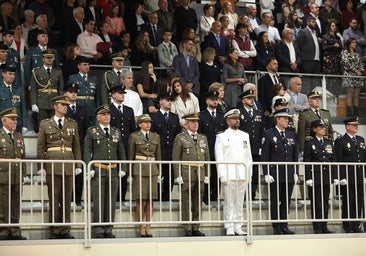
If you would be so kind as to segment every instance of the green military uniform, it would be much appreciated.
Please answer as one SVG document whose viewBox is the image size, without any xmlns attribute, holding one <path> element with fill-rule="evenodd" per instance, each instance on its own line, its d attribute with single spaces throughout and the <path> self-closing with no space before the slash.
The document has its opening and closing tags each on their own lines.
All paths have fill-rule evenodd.
<svg viewBox="0 0 366 256">
<path fill-rule="evenodd" d="M 81 151 L 77 124 L 75 120 L 64 117 L 62 130 L 61 130 L 53 117 L 48 119 L 44 119 L 40 124 L 38 136 L 37 155 L 38 159 L 71 160 L 81 160 Z M 73 186 L 74 164 L 68 164 L 58 163 L 54 164 L 49 163 L 44 165 L 47 173 L 47 178 L 48 194 L 50 202 L 49 221 L 57 223 L 59 222 L 63 222 L 63 217 L 65 218 L 65 223 L 70 222 L 70 208 Z M 69 234 L 70 226 L 59 226 L 57 227 L 51 227 L 51 233 L 58 235 Z M 53 102 L 57 103 L 68 104 L 65 96 L 60 96 L 53 98 Z M 63 203 L 62 199 L 64 195 L 65 200 Z M 79 163 L 75 166 L 80 168 Z M 65 191 L 63 191 L 63 184 L 65 187 Z M 63 209 L 63 204 L 65 204 L 65 209 Z M 65 210 L 65 216 L 62 215 Z"/>
<path fill-rule="evenodd" d="M 192 221 L 199 221 L 199 209 L 203 198 L 204 186 L 203 182 L 207 174 L 207 164 L 202 164 L 198 161 L 210 161 L 208 144 L 206 136 L 199 134 L 195 135 L 197 136 L 196 142 L 188 131 L 187 130 L 177 135 L 174 141 L 172 157 L 172 161 L 190 161 L 190 164 L 174 165 L 174 177 L 182 177 L 183 181 L 181 193 L 182 197 L 182 221 L 188 221 L 190 216 L 189 201 L 191 201 Z M 199 224 L 194 224 L 192 225 L 184 225 L 185 231 L 198 231 Z M 191 199 L 189 196 L 191 193 Z"/>
<path fill-rule="evenodd" d="M 20 203 L 20 185 L 25 174 L 25 166 L 14 162 L 9 165 L 9 162 L 2 162 L 0 165 L 0 223 L 19 223 L 19 219 L 20 211 L 19 207 Z M 11 138 L 7 131 L 3 127 L 0 131 L 0 159 L 21 159 L 25 157 L 25 152 L 24 141 L 21 133 L 14 132 Z M 21 232 L 19 227 L 0 227 L 0 240 L 21 238 Z M 18 117 L 16 109 L 12 108 L 3 111 L 0 116 L 14 117 Z M 11 192 L 10 203 L 9 200 L 9 187 Z M 9 207 L 10 206 L 11 216 L 9 219 Z"/>
<path fill-rule="evenodd" d="M 64 85 L 64 82 L 62 72 L 60 68 L 50 68 L 50 75 L 44 66 L 40 66 L 42 67 L 37 67 L 32 70 L 32 74 L 30 84 L 30 96 L 32 105 L 37 105 L 39 109 L 38 117 L 37 118 L 38 124 L 44 119 L 51 117 L 53 113 L 53 105 L 52 98 L 62 93 Z M 43 51 L 43 57 L 48 57 L 55 56 L 51 50 Z"/>
<path fill-rule="evenodd" d="M 119 170 L 127 171 L 126 165 L 124 165 L 119 168 L 115 163 L 110 164 L 101 162 L 103 163 L 94 164 L 92 167 L 95 172 L 94 176 L 91 181 L 91 192 L 93 203 L 93 223 L 108 222 L 114 222 L 115 214 L 115 207 L 117 198 L 118 184 L 118 178 Z M 99 124 L 93 127 L 90 127 L 87 131 L 84 144 L 84 160 L 86 164 L 93 160 L 103 160 L 107 161 L 118 160 L 125 160 L 126 158 L 121 132 L 117 128 L 113 127 L 108 128 L 109 136 Z M 101 235 L 105 237 L 112 233 L 113 226 L 109 225 L 109 226 L 93 226 L 93 232 L 95 236 Z M 96 114 L 99 114 L 109 112 L 108 106 L 102 106 L 96 110 Z"/>
<path fill-rule="evenodd" d="M 138 199 L 158 199 L 157 184 L 157 178 L 160 173 L 158 165 L 152 162 L 161 160 L 160 136 L 154 132 L 148 132 L 148 140 L 141 130 L 133 133 L 130 136 L 128 144 L 129 149 L 129 153 L 128 160 L 148 161 L 148 164 L 133 164 L 132 176 L 134 181 L 132 189 L 133 191 L 133 198 L 137 200 Z M 139 116 L 138 123 L 143 121 L 143 120 L 151 122 L 149 115 L 146 114 Z M 150 188 L 152 193 L 150 198 Z"/>
</svg>

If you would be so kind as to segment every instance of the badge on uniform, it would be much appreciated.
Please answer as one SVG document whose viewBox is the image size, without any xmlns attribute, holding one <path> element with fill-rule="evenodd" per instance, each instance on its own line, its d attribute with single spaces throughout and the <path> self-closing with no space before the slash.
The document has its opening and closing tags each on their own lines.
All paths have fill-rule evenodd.
<svg viewBox="0 0 366 256">
<path fill-rule="evenodd" d="M 116 133 L 112 134 L 112 141 L 116 143 L 118 142 L 119 136 L 118 132 L 114 132 Z"/>
<path fill-rule="evenodd" d="M 316 147 L 313 143 L 312 148 L 315 152 L 316 148 Z"/>
<path fill-rule="evenodd" d="M 294 139 L 290 138 L 288 138 L 287 142 L 288 140 L 288 145 L 294 145 L 295 144 Z"/>
<path fill-rule="evenodd" d="M 201 149 L 206 149 L 207 145 L 205 141 L 204 140 L 200 140 L 200 141 L 199 145 Z"/>
<path fill-rule="evenodd" d="M 68 136 L 72 136 L 75 135 L 75 131 L 74 128 L 67 128 L 67 134 Z"/>
<path fill-rule="evenodd" d="M 247 148 L 248 146 L 248 142 L 244 140 L 243 143 L 244 148 Z"/>
<path fill-rule="evenodd" d="M 365 143 L 364 142 L 360 142 L 360 148 L 365 149 Z"/>
<path fill-rule="evenodd" d="M 260 115 L 256 115 L 258 116 L 255 116 L 254 121 L 257 122 L 262 122 L 262 119 Z"/>
<path fill-rule="evenodd" d="M 327 144 L 329 145 L 326 145 L 325 150 L 328 154 L 333 154 L 333 150 L 331 145 Z"/>
<path fill-rule="evenodd" d="M 90 83 L 90 88 L 92 89 L 96 89 L 96 83 L 94 83 L 90 82 L 89 85 Z"/>
<path fill-rule="evenodd" d="M 12 100 L 13 104 L 14 104 L 18 102 L 20 102 L 20 96 L 18 95 L 13 95 Z"/>
<path fill-rule="evenodd" d="M 350 143 L 346 143 L 348 144 L 346 145 L 349 150 L 351 147 Z"/>
<path fill-rule="evenodd" d="M 16 143 L 16 147 L 21 148 L 23 147 L 24 143 L 22 139 L 20 138 L 18 139 L 17 139 Z"/>
</svg>

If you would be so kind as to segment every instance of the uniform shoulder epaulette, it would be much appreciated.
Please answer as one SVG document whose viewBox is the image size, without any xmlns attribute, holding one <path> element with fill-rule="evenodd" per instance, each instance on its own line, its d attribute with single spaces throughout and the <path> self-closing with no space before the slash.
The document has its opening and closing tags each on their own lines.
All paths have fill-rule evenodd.
<svg viewBox="0 0 366 256">
<path fill-rule="evenodd" d="M 39 69 L 41 69 L 41 67 L 36 67 L 32 69 L 35 71 Z"/>
<path fill-rule="evenodd" d="M 320 109 L 320 110 L 328 112 L 330 111 L 327 109 L 322 109 L 324 108 Z"/>
<path fill-rule="evenodd" d="M 216 133 L 216 134 L 220 134 L 225 132 L 225 130 L 221 130 Z"/>
<path fill-rule="evenodd" d="M 309 136 L 308 136 L 304 139 L 307 141 L 309 141 L 313 139 L 313 137 Z"/>
<path fill-rule="evenodd" d="M 77 123 L 76 120 L 75 120 L 71 118 L 67 118 L 67 122 L 68 121 L 72 122 Z"/>
<path fill-rule="evenodd" d="M 108 74 L 106 73 L 112 73 L 114 71 L 110 70 L 108 70 L 104 73 Z"/>
<path fill-rule="evenodd" d="M 44 122 L 47 122 L 51 120 L 48 118 L 41 120 L 40 124 Z"/>
</svg>

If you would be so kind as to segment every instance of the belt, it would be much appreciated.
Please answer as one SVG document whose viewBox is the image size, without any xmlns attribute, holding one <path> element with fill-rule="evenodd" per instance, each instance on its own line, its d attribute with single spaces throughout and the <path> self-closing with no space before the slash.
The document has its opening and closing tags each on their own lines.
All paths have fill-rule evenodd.
<svg viewBox="0 0 366 256">
<path fill-rule="evenodd" d="M 193 167 L 204 167 L 204 164 L 182 164 L 182 166 Z"/>
<path fill-rule="evenodd" d="M 49 88 L 41 88 L 43 89 L 38 89 L 38 92 L 47 93 L 51 94 L 52 93 L 57 93 L 58 92 L 57 89 Z"/>
<path fill-rule="evenodd" d="M 94 165 L 93 163 L 94 167 L 107 170 L 110 169 L 116 168 L 117 166 L 117 164 L 108 164 L 94 163 Z"/>
<path fill-rule="evenodd" d="M 60 147 L 51 147 L 46 150 L 49 151 L 59 151 L 66 152 L 64 151 L 71 152 L 72 152 L 72 148 L 71 147 L 67 147 L 64 146 Z"/>
<path fill-rule="evenodd" d="M 88 100 L 94 100 L 94 96 L 77 96 L 77 99 L 88 99 L 86 100 L 90 99 Z"/>
<path fill-rule="evenodd" d="M 135 160 L 150 160 L 154 161 L 155 159 L 155 157 L 149 157 L 138 155 L 136 155 L 135 158 Z"/>
</svg>

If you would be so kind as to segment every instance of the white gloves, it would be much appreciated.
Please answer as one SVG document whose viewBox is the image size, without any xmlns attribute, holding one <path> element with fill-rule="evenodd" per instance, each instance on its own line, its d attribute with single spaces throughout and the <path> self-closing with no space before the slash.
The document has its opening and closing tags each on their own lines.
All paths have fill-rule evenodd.
<svg viewBox="0 0 366 256">
<path fill-rule="evenodd" d="M 348 183 L 346 179 L 341 179 L 343 180 L 340 180 L 339 184 L 342 185 L 347 185 Z"/>
<path fill-rule="evenodd" d="M 339 184 L 339 180 L 338 179 L 334 179 L 333 182 L 334 185 L 338 185 Z"/>
<path fill-rule="evenodd" d="M 294 174 L 294 184 L 297 184 L 298 180 L 298 175 L 296 174 Z"/>
<path fill-rule="evenodd" d="M 265 182 L 269 184 L 274 182 L 274 178 L 270 175 L 265 175 Z"/>
<path fill-rule="evenodd" d="M 125 176 L 126 174 L 126 172 L 122 170 L 120 170 L 118 174 L 119 177 L 121 178 Z"/>
<path fill-rule="evenodd" d="M 210 177 L 205 176 L 204 178 L 204 182 L 205 184 L 209 184 L 210 179 L 208 178 Z"/>
<path fill-rule="evenodd" d="M 182 177 L 180 176 L 175 179 L 175 180 L 178 185 L 180 185 L 184 183 Z"/>
<path fill-rule="evenodd" d="M 220 179 L 222 183 L 226 183 L 227 181 L 227 176 L 222 176 Z"/>
<path fill-rule="evenodd" d="M 78 175 L 82 173 L 82 169 L 80 168 L 75 168 L 75 175 Z"/>
<path fill-rule="evenodd" d="M 133 181 L 132 175 L 131 177 L 130 175 L 127 179 L 128 184 L 130 184 L 131 185 Z"/>
<path fill-rule="evenodd" d="M 312 187 L 313 185 L 313 180 L 309 179 L 310 180 L 306 180 L 306 182 L 305 182 L 307 186 Z"/>
<path fill-rule="evenodd" d="M 32 112 L 39 113 L 39 109 L 37 105 L 35 104 L 34 104 L 31 106 Z"/>
<path fill-rule="evenodd" d="M 161 183 L 164 179 L 164 177 L 161 177 L 160 174 L 157 178 L 157 183 Z"/>
<path fill-rule="evenodd" d="M 44 177 L 46 176 L 46 170 L 45 169 L 41 169 L 37 171 L 37 175 Z"/>
<path fill-rule="evenodd" d="M 95 172 L 96 171 L 92 170 L 91 171 L 90 170 L 88 174 L 90 178 L 93 178 L 95 176 Z"/>
<path fill-rule="evenodd" d="M 22 134 L 28 133 L 26 132 L 28 131 L 27 127 L 22 127 Z"/>
</svg>

